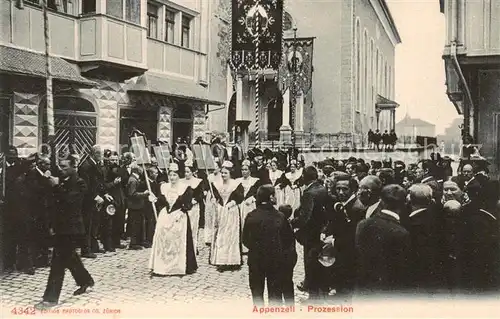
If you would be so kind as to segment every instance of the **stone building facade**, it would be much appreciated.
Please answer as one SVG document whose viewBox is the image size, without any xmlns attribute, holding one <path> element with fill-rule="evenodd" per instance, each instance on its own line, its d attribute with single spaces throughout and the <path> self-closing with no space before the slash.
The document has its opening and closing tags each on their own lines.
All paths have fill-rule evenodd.
<svg viewBox="0 0 500 319">
<path fill-rule="evenodd" d="M 315 141 L 317 145 L 344 143 L 362 145 L 369 129 L 376 129 L 377 121 L 381 131 L 395 127 L 391 111 L 383 111 L 377 114 L 378 95 L 382 96 L 385 101 L 391 102 L 390 109 L 398 106 L 394 101 L 395 47 L 401 40 L 385 0 L 369 0 L 340 1 L 328 0 L 326 1 L 284 1 L 284 38 L 291 40 L 294 36 L 293 27 L 297 26 L 297 37 L 300 41 L 307 40 L 312 41 L 312 61 L 313 67 L 311 88 L 297 99 L 295 130 L 305 145 Z M 258 119 L 261 142 L 276 143 L 283 141 L 283 127 L 289 119 L 289 100 L 294 99 L 278 89 L 276 82 L 280 75 L 270 70 L 264 70 L 260 75 L 262 79 Z M 255 84 L 255 73 L 250 72 L 241 75 L 241 106 L 236 101 L 238 86 L 235 74 L 233 84 L 227 87 L 234 92 L 227 109 L 212 113 L 210 121 L 211 128 L 222 131 L 241 130 L 235 124 L 235 113 L 240 112 L 249 121 L 248 132 L 251 142 L 256 129 Z"/>
<path fill-rule="evenodd" d="M 217 3 L 201 0 L 155 1 L 123 1 L 121 9 L 116 7 L 116 1 L 104 0 L 63 0 L 61 5 L 48 11 L 53 82 L 55 138 L 59 147 L 71 146 L 85 155 L 93 144 L 100 144 L 105 148 L 122 152 L 129 143 L 129 133 L 135 128 L 143 131 L 151 142 L 162 140 L 172 144 L 178 137 L 190 140 L 205 134 L 207 111 L 225 106 L 226 87 L 218 84 L 225 81 L 225 66 L 219 61 L 228 59 L 213 43 L 217 41 L 210 31 L 219 27 Z M 38 0 L 12 1 L 0 2 L 0 57 L 0 74 L 2 78 L 0 90 L 1 150 L 4 151 L 9 144 L 17 147 L 22 155 L 33 153 L 46 141 L 45 56 L 43 12 Z"/>
<path fill-rule="evenodd" d="M 463 115 L 464 120 L 462 134 L 465 143 L 470 144 L 469 136 L 473 143 L 477 144 L 481 155 L 487 159 L 490 164 L 489 168 L 493 176 L 500 177 L 500 89 L 500 37 L 498 37 L 498 31 L 500 27 L 500 7 L 496 1 L 482 0 L 473 1 L 457 0 L 439 0 L 441 12 L 446 16 L 446 32 L 443 56 L 445 65 L 447 92 L 449 98 L 455 106 L 458 114 Z"/>
</svg>

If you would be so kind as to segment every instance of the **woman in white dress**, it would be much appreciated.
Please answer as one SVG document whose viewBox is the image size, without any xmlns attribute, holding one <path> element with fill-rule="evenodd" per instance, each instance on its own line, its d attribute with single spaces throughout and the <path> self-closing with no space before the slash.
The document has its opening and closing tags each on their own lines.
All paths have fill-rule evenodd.
<svg viewBox="0 0 500 319">
<path fill-rule="evenodd" d="M 185 177 L 183 180 L 193 191 L 192 207 L 188 213 L 190 221 L 193 238 L 194 247 L 197 254 L 198 254 L 198 235 L 200 216 L 201 208 L 200 203 L 202 203 L 204 199 L 203 185 L 202 180 L 194 176 L 193 162 L 186 161 L 185 166 Z"/>
<path fill-rule="evenodd" d="M 157 221 L 149 264 L 151 275 L 167 276 L 165 275 L 182 275 L 191 274 L 195 272 L 197 268 L 196 258 L 191 230 L 190 219 L 188 213 L 192 205 L 192 196 L 193 192 L 190 186 L 179 180 L 179 169 L 177 164 L 173 163 L 169 165 L 169 182 L 161 185 L 160 190 L 161 194 L 158 199 L 158 206 L 160 210 Z"/>
<path fill-rule="evenodd" d="M 213 203 L 212 197 L 213 198 L 209 185 L 205 188 L 206 194 L 205 213 L 204 237 L 206 245 L 210 245 L 212 243 L 213 231 L 213 217 L 215 213 L 216 207 Z M 212 173 L 208 175 L 207 179 L 208 179 L 207 183 L 212 183 L 216 182 L 218 183 L 222 182 L 222 179 L 218 162 L 215 162 L 215 169 Z"/>
<path fill-rule="evenodd" d="M 243 229 L 245 219 L 249 212 L 250 212 L 256 208 L 255 196 L 259 185 L 259 179 L 251 176 L 250 167 L 251 163 L 247 160 L 243 160 L 241 167 L 241 171 L 242 177 L 238 178 L 236 182 L 240 183 L 243 188 L 243 193 L 244 197 L 243 201 L 240 205 L 241 221 L 241 229 Z M 244 254 L 248 252 L 248 248 L 242 245 L 242 253 Z"/>
<path fill-rule="evenodd" d="M 209 259 L 209 263 L 218 267 L 219 271 L 239 269 L 242 264 L 242 255 L 241 248 L 242 244 L 241 237 L 241 218 L 239 206 L 242 202 L 244 196 L 243 185 L 230 177 L 233 166 L 231 162 L 225 161 L 222 166 L 221 171 L 222 181 L 213 181 L 212 188 L 214 197 L 212 201 L 216 207 L 215 213 L 213 217 L 214 225 L 214 229 L 212 242 Z"/>
<path fill-rule="evenodd" d="M 276 204 L 276 208 L 286 203 L 285 192 L 285 188 L 288 184 L 285 176 L 283 171 L 279 170 L 278 167 L 277 159 L 273 158 L 270 163 L 269 178 L 270 176 L 271 183 L 275 188 Z"/>
<path fill-rule="evenodd" d="M 302 186 L 301 178 L 302 174 L 302 169 L 298 169 L 298 164 L 296 160 L 292 160 L 290 163 L 289 168 L 290 171 L 285 174 L 286 179 L 288 184 L 285 189 L 285 199 L 286 203 L 292 206 L 294 212 L 300 205 L 301 191 L 300 187 Z"/>
</svg>

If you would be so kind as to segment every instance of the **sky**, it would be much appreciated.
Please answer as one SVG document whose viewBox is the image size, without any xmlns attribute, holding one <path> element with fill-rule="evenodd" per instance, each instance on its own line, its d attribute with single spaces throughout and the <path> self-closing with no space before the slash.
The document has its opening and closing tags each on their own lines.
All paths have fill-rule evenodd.
<svg viewBox="0 0 500 319">
<path fill-rule="evenodd" d="M 445 16 L 439 11 L 439 0 L 386 0 L 403 43 L 396 46 L 395 87 L 395 99 L 400 105 L 396 113 L 396 122 L 403 118 L 407 112 L 411 117 L 423 119 L 436 125 L 436 134 L 442 134 L 455 118 L 459 117 L 453 105 L 448 99 L 446 94 L 444 62 L 441 58 L 444 46 L 445 34 Z"/>
</svg>

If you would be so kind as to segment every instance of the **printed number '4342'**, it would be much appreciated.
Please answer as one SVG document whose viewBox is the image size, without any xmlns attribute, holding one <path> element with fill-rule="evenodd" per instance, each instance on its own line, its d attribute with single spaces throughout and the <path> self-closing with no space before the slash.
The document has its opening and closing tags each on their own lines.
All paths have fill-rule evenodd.
<svg viewBox="0 0 500 319">
<path fill-rule="evenodd" d="M 18 308 L 14 308 L 11 310 L 11 314 L 16 315 L 35 315 L 35 308 L 33 307 L 24 307 L 26 308 L 20 307 L 16 307 Z"/>
</svg>

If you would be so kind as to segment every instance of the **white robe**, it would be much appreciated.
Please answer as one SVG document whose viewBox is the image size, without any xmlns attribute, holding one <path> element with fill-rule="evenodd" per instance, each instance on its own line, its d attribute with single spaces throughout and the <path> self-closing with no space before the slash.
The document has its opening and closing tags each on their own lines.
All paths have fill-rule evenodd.
<svg viewBox="0 0 500 319">
<path fill-rule="evenodd" d="M 204 231 L 205 243 L 209 245 L 212 241 L 213 233 L 213 217 L 216 210 L 216 206 L 211 203 L 212 195 L 210 191 L 206 195 L 205 214 L 205 222 Z M 208 175 L 208 183 L 222 183 L 222 178 L 220 174 L 216 176 L 212 174 Z"/>
<path fill-rule="evenodd" d="M 215 212 L 213 218 L 213 225 L 214 229 L 210 254 L 210 264 L 219 266 L 226 265 L 241 265 L 242 261 L 241 250 L 241 219 L 239 205 L 228 207 L 229 197 L 240 184 L 236 180 L 231 180 L 228 186 L 224 187 L 222 183 L 214 183 L 213 185 L 217 190 L 222 198 L 223 205 L 217 203 Z"/>
<path fill-rule="evenodd" d="M 292 206 L 293 211 L 295 211 L 300 205 L 301 193 L 301 189 L 298 187 L 293 187 L 287 186 L 285 189 L 285 200 L 286 204 L 288 204 Z M 290 182 L 293 185 L 296 180 L 300 178 L 302 174 L 302 170 L 298 170 L 293 174 L 290 172 L 286 173 L 285 176 Z"/>
<path fill-rule="evenodd" d="M 187 248 L 188 216 L 179 209 L 172 211 L 168 211 L 166 206 L 159 213 L 155 231 L 149 263 L 149 268 L 153 273 L 161 275 L 186 275 Z M 163 183 L 160 188 L 160 192 L 166 199 L 171 208 L 180 196 L 184 194 L 188 186 L 180 181 L 175 189 L 170 183 Z"/>
<path fill-rule="evenodd" d="M 283 171 L 277 169 L 274 173 L 272 170 L 269 170 L 269 175 L 272 185 L 275 186 L 276 206 L 277 208 L 278 206 L 286 204 L 285 189 L 281 189 L 278 185 L 275 185 L 276 181 L 283 175 Z"/>
</svg>

